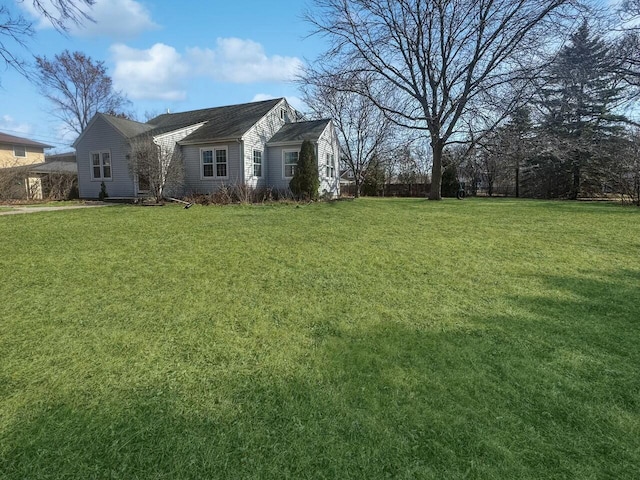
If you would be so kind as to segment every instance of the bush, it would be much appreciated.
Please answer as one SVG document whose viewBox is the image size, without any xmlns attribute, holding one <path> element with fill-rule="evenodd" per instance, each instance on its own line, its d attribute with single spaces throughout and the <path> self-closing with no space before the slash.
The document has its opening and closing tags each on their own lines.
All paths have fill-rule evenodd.
<svg viewBox="0 0 640 480">
<path fill-rule="evenodd" d="M 318 197 L 318 191 L 320 184 L 317 161 L 313 144 L 309 140 L 305 140 L 302 144 L 297 165 L 294 172 L 294 175 L 290 182 L 290 186 L 291 190 L 296 197 L 300 199 L 305 199 L 316 200 Z"/>
<path fill-rule="evenodd" d="M 455 163 L 451 162 L 445 164 L 442 174 L 441 193 L 442 197 L 456 197 L 458 191 L 460 186 L 457 177 L 457 168 Z"/>
<path fill-rule="evenodd" d="M 108 197 L 108 195 L 105 183 L 102 181 L 100 187 L 100 191 L 98 197 L 99 200 L 102 201 L 106 198 Z"/>
</svg>

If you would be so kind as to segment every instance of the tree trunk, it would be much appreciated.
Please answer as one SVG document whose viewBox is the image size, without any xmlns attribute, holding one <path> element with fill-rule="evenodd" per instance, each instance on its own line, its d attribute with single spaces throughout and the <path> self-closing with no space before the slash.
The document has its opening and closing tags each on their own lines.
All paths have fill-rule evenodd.
<svg viewBox="0 0 640 480">
<path fill-rule="evenodd" d="M 429 200 L 441 200 L 442 167 L 442 157 L 444 145 L 441 140 L 433 141 L 432 142 L 433 162 L 431 180 L 431 188 L 429 196 Z"/>
<path fill-rule="evenodd" d="M 516 164 L 515 175 L 515 197 L 518 198 L 520 197 L 520 191 L 519 180 L 520 172 L 519 167 L 519 163 Z"/>
<path fill-rule="evenodd" d="M 354 180 L 355 186 L 354 198 L 359 198 L 361 194 L 361 190 L 362 186 L 361 182 L 357 178 Z"/>
</svg>

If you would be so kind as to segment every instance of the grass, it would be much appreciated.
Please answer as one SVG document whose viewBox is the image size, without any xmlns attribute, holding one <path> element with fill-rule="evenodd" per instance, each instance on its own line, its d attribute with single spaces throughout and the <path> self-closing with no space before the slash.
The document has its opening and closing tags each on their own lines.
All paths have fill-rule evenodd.
<svg viewBox="0 0 640 480">
<path fill-rule="evenodd" d="M 145 208 L 124 206 L 0 217 L 0 479 L 118 478 L 382 478 L 415 479 L 637 478 L 640 463 L 640 210 L 612 205 L 503 200 L 444 201 L 365 199 L 307 206 Z"/>
</svg>

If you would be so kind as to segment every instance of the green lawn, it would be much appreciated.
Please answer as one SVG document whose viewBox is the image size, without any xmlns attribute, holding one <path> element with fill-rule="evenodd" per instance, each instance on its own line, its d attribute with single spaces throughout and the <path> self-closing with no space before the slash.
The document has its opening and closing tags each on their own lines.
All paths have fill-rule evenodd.
<svg viewBox="0 0 640 480">
<path fill-rule="evenodd" d="M 497 200 L 446 201 L 365 199 L 305 206 L 149 208 L 127 206 L 0 217 L 0 479 L 362 478 L 429 479 L 633 479 L 640 470 L 640 209 L 601 204 Z"/>
</svg>

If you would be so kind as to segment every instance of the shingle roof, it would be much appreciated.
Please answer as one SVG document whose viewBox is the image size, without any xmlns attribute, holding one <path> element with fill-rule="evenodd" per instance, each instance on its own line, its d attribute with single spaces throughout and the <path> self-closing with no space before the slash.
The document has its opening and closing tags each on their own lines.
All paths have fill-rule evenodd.
<svg viewBox="0 0 640 480">
<path fill-rule="evenodd" d="M 158 135 L 199 123 L 207 122 L 203 126 L 182 140 L 180 143 L 195 143 L 222 138 L 239 138 L 283 99 L 279 98 L 270 100 L 198 110 L 171 114 L 164 114 L 154 118 L 147 123 L 154 128 L 149 132 L 154 135 Z"/>
<path fill-rule="evenodd" d="M 56 173 L 73 174 L 77 174 L 78 169 L 77 164 L 78 163 L 66 161 L 57 161 L 52 161 L 28 166 L 29 172 L 45 174 Z"/>
<path fill-rule="evenodd" d="M 287 142 L 301 142 L 305 140 L 317 141 L 327 125 L 332 120 L 326 119 L 312 121 L 300 122 L 286 124 L 269 140 L 268 144 L 282 143 Z"/>
<path fill-rule="evenodd" d="M 24 138 L 15 136 L 0 132 L 0 143 L 7 144 L 28 146 L 46 148 L 50 148 L 53 146 Z"/>
<path fill-rule="evenodd" d="M 126 138 L 131 138 L 149 131 L 153 129 L 153 126 L 146 124 L 110 115 L 106 114 L 99 114 L 108 122 L 121 133 Z"/>
</svg>

